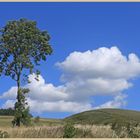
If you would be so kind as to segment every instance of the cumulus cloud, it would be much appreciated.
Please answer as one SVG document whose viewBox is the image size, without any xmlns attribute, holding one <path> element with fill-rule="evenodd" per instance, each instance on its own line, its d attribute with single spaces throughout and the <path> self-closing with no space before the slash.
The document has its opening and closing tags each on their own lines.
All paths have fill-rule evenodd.
<svg viewBox="0 0 140 140">
<path fill-rule="evenodd" d="M 40 113 L 43 112 L 79 112 L 91 109 L 98 108 L 117 108 L 125 105 L 126 103 L 125 98 L 127 97 L 123 93 L 124 90 L 126 90 L 132 86 L 131 79 L 140 75 L 140 59 L 133 53 L 129 54 L 128 57 L 123 55 L 120 50 L 116 47 L 107 48 L 103 47 L 96 50 L 90 51 L 90 50 L 83 52 L 73 52 L 62 62 L 57 62 L 56 65 L 58 67 L 62 70 L 61 80 L 63 81 L 63 84 L 56 86 L 51 83 L 46 82 L 40 74 L 39 78 L 39 82 L 35 80 L 35 75 L 29 75 L 29 80 L 32 82 L 24 86 L 29 88 L 30 92 L 27 97 L 30 105 L 31 111 Z M 103 104 L 97 107 L 93 106 L 90 101 L 91 96 L 95 96 L 97 95 L 111 96 L 115 98 L 114 99 Z M 1 95 L 0 98 L 9 99 L 4 106 L 6 107 L 12 105 L 16 96 L 16 87 L 12 87 L 11 89 Z"/>
<path fill-rule="evenodd" d="M 91 51 L 89 50 L 85 52 L 74 52 L 69 55 L 63 62 L 59 62 L 55 64 L 63 71 L 63 75 L 61 77 L 62 81 L 65 82 L 66 89 L 70 96 L 69 97 L 73 100 L 85 100 L 89 99 L 90 96 L 101 95 L 116 95 L 124 90 L 125 90 L 132 86 L 132 85 L 133 84 L 128 81 L 132 78 L 140 75 L 140 63 L 139 59 L 136 55 L 132 53 L 128 55 L 128 57 L 124 56 L 118 48 L 116 47 L 107 48 L 103 47 L 96 50 Z M 81 96 L 76 96 L 79 95 Z"/>
<path fill-rule="evenodd" d="M 18 87 L 11 87 L 8 91 L 4 92 L 1 96 L 0 94 L 0 99 L 7 99 L 11 100 L 16 98 L 17 88 Z"/>
<path fill-rule="evenodd" d="M 127 102 L 124 100 L 127 96 L 128 95 L 122 94 L 118 95 L 113 99 L 114 100 L 108 101 L 107 102 L 103 104 L 98 106 L 99 107 L 95 107 L 95 109 L 108 108 L 119 108 L 126 105 Z"/>
<path fill-rule="evenodd" d="M 41 101 L 36 100 L 28 99 L 30 107 L 33 112 L 39 112 L 37 113 L 46 112 L 79 112 L 92 109 L 92 107 L 90 103 L 80 103 L 76 102 L 64 101 L 63 100 L 50 102 L 44 101 L 43 102 Z"/>
<path fill-rule="evenodd" d="M 50 101 L 52 102 L 46 101 L 41 101 L 32 99 L 28 97 L 27 100 L 29 104 L 31 112 L 33 112 L 41 114 L 43 112 L 70 112 L 77 113 L 82 111 L 91 110 L 92 108 L 91 104 L 90 103 L 86 103 L 70 102 L 61 100 L 59 101 Z M 3 106 L 1 107 L 4 108 L 13 108 L 15 103 L 15 100 L 7 100 Z"/>
<path fill-rule="evenodd" d="M 71 80 L 70 77 L 66 77 L 73 74 L 82 77 L 87 77 L 91 78 L 92 77 L 97 78 L 95 77 L 110 78 L 121 78 L 127 79 L 133 77 L 134 77 L 140 74 L 140 61 L 138 57 L 133 53 L 129 54 L 127 59 L 127 57 L 125 56 L 123 56 L 119 49 L 116 47 L 114 47 L 108 48 L 103 47 L 96 50 L 91 51 L 89 50 L 85 52 L 74 52 L 69 55 L 62 63 L 58 62 L 56 65 L 60 67 L 66 74 L 63 78 L 67 80 Z"/>
<path fill-rule="evenodd" d="M 35 74 L 29 76 L 29 80 L 32 82 L 30 83 L 25 87 L 27 87 L 31 90 L 30 91 L 29 95 L 31 99 L 36 100 L 36 98 L 39 102 L 39 100 L 42 101 L 55 101 L 64 100 L 66 99 L 68 95 L 65 92 L 65 90 L 63 86 L 54 86 L 53 84 L 49 83 L 45 83 L 45 81 L 41 75 L 39 77 L 39 81 L 36 81 L 35 78 Z"/>
<path fill-rule="evenodd" d="M 2 108 L 14 108 L 15 100 L 11 100 L 13 99 L 9 100 L 9 99 L 5 102 L 6 103 L 2 105 Z"/>
</svg>

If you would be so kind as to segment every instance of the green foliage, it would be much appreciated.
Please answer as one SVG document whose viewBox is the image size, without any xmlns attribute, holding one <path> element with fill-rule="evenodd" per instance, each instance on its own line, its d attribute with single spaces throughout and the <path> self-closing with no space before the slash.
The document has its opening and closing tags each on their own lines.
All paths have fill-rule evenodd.
<svg viewBox="0 0 140 140">
<path fill-rule="evenodd" d="M 30 82 L 28 78 L 28 74 L 36 73 L 37 77 L 34 79 L 38 80 L 38 76 L 40 73 L 40 71 L 34 67 L 37 65 L 39 65 L 41 60 L 46 61 L 46 57 L 52 53 L 52 49 L 49 43 L 50 37 L 47 31 L 41 31 L 41 30 L 37 28 L 37 25 L 35 21 L 31 21 L 26 19 L 19 19 L 21 20 L 17 20 L 9 21 L 0 31 L 0 77 L 3 73 L 6 76 L 10 76 L 12 79 L 16 81 L 18 89 L 17 94 L 17 101 L 15 104 L 15 117 L 12 123 L 18 125 L 16 126 L 20 126 L 20 124 L 21 120 L 23 124 L 26 124 L 28 116 L 29 109 L 24 109 L 27 104 L 25 100 L 25 95 L 28 91 L 28 89 L 21 89 L 21 76 L 23 79 L 23 81 L 28 82 L 26 81 Z M 26 69 L 26 73 L 25 75 L 25 71 Z"/>
<path fill-rule="evenodd" d="M 9 109 L 0 109 L 0 115 L 3 116 L 14 116 L 15 110 L 11 108 L 7 108 Z"/>
<path fill-rule="evenodd" d="M 21 75 L 22 70 L 25 69 L 29 70 L 29 73 L 36 72 L 38 75 L 39 71 L 34 68 L 35 65 L 39 65 L 39 61 L 44 60 L 42 61 L 46 61 L 46 56 L 51 54 L 52 53 L 52 49 L 50 45 L 49 44 L 50 37 L 47 31 L 41 31 L 37 28 L 36 24 L 37 25 L 35 21 L 31 21 L 26 19 L 22 19 L 18 20 L 10 21 L 1 29 L 0 46 L 0 73 L 2 73 L 6 75 L 7 76 L 11 76 L 11 78 L 17 81 L 18 80 L 18 76 L 19 72 Z M 25 77 L 28 75 L 24 74 L 23 76 Z"/>
<path fill-rule="evenodd" d="M 76 135 L 77 129 L 74 127 L 75 126 L 69 123 L 67 123 L 64 127 L 64 133 L 63 138 L 72 138 Z"/>
<path fill-rule="evenodd" d="M 19 121 L 24 125 L 29 126 L 31 123 L 31 115 L 29 113 L 29 107 L 27 106 L 28 104 L 26 100 L 25 95 L 26 94 L 29 92 L 29 89 L 21 88 L 19 90 L 18 99 L 21 101 L 17 101 L 15 104 L 15 109 L 14 120 L 12 122 L 13 126 L 15 125 L 19 125 L 16 123 L 20 123 L 17 121 Z"/>
<path fill-rule="evenodd" d="M 0 129 L 0 138 L 9 138 L 9 136 L 8 132 L 4 131 L 1 131 Z"/>
</svg>

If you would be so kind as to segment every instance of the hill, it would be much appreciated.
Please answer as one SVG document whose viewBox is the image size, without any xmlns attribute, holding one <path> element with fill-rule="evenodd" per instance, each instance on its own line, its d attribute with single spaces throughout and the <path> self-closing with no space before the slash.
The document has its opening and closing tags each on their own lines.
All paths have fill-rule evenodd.
<svg viewBox="0 0 140 140">
<path fill-rule="evenodd" d="M 140 112 L 138 111 L 127 110 L 117 109 L 97 109 L 99 110 L 95 110 L 87 111 L 77 114 L 71 116 L 64 119 L 65 122 L 69 122 L 77 124 L 88 124 L 105 125 L 110 124 L 127 125 L 127 124 L 138 125 L 140 122 Z"/>
<path fill-rule="evenodd" d="M 92 124 L 99 125 L 110 125 L 115 124 L 122 125 L 127 126 L 125 125 L 132 123 L 130 124 L 136 125 L 140 124 L 140 112 L 138 111 L 127 110 L 117 109 L 99 109 L 97 110 L 93 110 L 87 111 L 72 115 L 72 116 L 67 117 L 63 119 L 56 119 L 40 118 L 38 123 L 37 123 L 34 125 L 41 126 L 45 126 L 43 125 L 50 126 L 54 126 L 63 124 L 68 122 L 76 124 L 87 124 L 94 125 Z M 1 116 L 0 114 L 0 125 L 1 127 L 6 126 L 11 126 L 11 122 L 13 118 L 13 116 Z M 32 118 L 33 120 L 36 118 Z"/>
</svg>

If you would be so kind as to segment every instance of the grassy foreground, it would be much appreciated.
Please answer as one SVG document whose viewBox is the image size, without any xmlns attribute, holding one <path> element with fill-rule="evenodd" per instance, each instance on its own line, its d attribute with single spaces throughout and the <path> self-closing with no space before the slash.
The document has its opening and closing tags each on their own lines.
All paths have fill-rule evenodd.
<svg viewBox="0 0 140 140">
<path fill-rule="evenodd" d="M 138 127 L 134 128 L 133 134 L 130 135 L 130 134 L 127 129 L 127 128 L 124 127 L 123 129 L 121 128 L 119 132 L 112 130 L 111 126 L 107 125 L 108 126 L 98 125 L 75 125 L 76 131 L 77 129 L 76 133 L 73 138 L 140 138 L 140 127 Z M 8 137 L 11 138 L 63 138 L 64 132 L 64 126 L 60 125 L 62 126 L 41 126 L 27 127 L 14 128 L 8 127 L 4 127 L 0 128 L 2 131 L 6 131 L 8 133 Z"/>
<path fill-rule="evenodd" d="M 20 128 L 12 128 L 11 121 L 14 118 L 11 116 L 0 116 L 0 130 L 5 131 L 8 133 L 8 137 L 13 138 L 62 138 L 64 135 L 64 133 L 73 133 L 72 131 L 74 131 L 74 135 L 72 136 L 75 138 L 140 138 L 140 112 L 136 111 L 125 110 L 115 109 L 99 109 L 101 110 L 96 110 L 88 111 L 73 115 L 64 119 L 52 119 L 40 118 L 38 122 L 33 124 L 32 126 L 28 127 L 21 126 Z M 73 124 L 74 129 L 72 128 L 68 128 L 67 132 L 65 129 L 65 125 L 70 123 Z M 33 117 L 33 122 L 34 122 L 34 118 Z"/>
</svg>

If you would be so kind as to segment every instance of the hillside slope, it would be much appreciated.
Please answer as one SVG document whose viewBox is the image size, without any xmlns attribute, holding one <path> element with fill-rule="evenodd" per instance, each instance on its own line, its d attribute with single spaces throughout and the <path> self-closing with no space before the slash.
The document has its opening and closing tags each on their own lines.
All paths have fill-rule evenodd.
<svg viewBox="0 0 140 140">
<path fill-rule="evenodd" d="M 87 111 L 77 114 L 71 116 L 64 119 L 64 121 L 78 124 L 102 124 L 104 125 L 116 123 L 121 125 L 125 125 L 129 123 L 133 124 L 134 125 L 138 125 L 139 122 L 140 124 L 140 112 L 138 111 L 127 110 L 117 109 L 99 109 L 97 110 Z"/>
<path fill-rule="evenodd" d="M 121 125 L 125 125 L 129 123 L 133 124 L 134 125 L 140 124 L 140 112 L 138 111 L 127 110 L 117 109 L 99 109 L 97 110 L 86 111 L 81 113 L 80 113 L 67 117 L 64 119 L 56 119 L 40 118 L 40 121 L 35 125 L 40 126 L 45 126 L 43 125 L 50 126 L 63 125 L 64 123 L 69 122 L 77 124 L 88 124 L 93 125 L 91 124 L 101 125 L 105 125 L 112 124 L 116 123 Z M 0 116 L 0 127 L 11 126 L 11 122 L 13 118 L 13 116 Z M 33 119 L 34 121 L 34 118 Z"/>
</svg>

